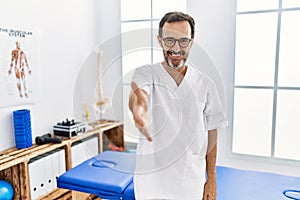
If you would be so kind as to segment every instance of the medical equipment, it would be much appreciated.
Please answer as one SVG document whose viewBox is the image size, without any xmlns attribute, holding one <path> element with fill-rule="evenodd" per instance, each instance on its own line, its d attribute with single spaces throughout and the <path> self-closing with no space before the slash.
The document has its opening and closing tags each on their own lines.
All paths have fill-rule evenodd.
<svg viewBox="0 0 300 200">
<path fill-rule="evenodd" d="M 48 143 L 61 143 L 62 141 L 62 139 L 60 138 L 52 138 L 50 133 L 46 133 L 48 134 L 45 134 L 41 136 L 37 136 L 35 139 L 36 144 L 40 145 Z"/>
</svg>

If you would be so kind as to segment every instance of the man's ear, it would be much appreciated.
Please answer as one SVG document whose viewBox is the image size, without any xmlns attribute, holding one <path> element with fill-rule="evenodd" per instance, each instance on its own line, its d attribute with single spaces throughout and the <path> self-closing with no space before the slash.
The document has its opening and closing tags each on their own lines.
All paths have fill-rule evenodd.
<svg viewBox="0 0 300 200">
<path fill-rule="evenodd" d="M 159 44 L 163 49 L 162 39 L 159 35 L 157 35 L 157 39 L 159 43 Z"/>
</svg>

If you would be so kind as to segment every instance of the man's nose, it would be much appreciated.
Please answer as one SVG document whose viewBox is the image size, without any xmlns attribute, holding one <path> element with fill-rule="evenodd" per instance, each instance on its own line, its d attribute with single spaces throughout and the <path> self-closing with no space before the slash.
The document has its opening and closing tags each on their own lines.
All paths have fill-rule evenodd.
<svg viewBox="0 0 300 200">
<path fill-rule="evenodd" d="M 178 52 L 182 49 L 181 48 L 179 44 L 179 41 L 175 41 L 175 43 L 173 47 L 172 46 L 172 50 L 176 51 L 174 52 Z"/>
</svg>

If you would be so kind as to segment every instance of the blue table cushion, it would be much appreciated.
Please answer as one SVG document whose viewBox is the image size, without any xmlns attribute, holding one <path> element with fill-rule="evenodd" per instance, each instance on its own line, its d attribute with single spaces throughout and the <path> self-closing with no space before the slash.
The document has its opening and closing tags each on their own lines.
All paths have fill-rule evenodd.
<svg viewBox="0 0 300 200">
<path fill-rule="evenodd" d="M 235 169 L 226 167 L 217 166 L 217 199 L 220 200 L 288 200 L 293 199 L 287 197 L 288 195 L 292 196 L 296 196 L 297 194 L 291 192 L 287 192 L 286 191 L 287 195 L 284 194 L 285 191 L 298 190 L 299 192 L 300 186 L 300 178 L 296 177 L 286 176 L 277 174 L 260 172 Z"/>
<path fill-rule="evenodd" d="M 57 185 L 59 188 L 63 188 L 85 192 L 94 194 L 104 198 L 115 196 L 118 198 L 118 196 L 122 196 L 129 184 L 132 183 L 135 166 L 135 154 L 120 152 L 106 151 L 78 165 L 65 173 L 59 177 L 57 181 Z"/>
</svg>

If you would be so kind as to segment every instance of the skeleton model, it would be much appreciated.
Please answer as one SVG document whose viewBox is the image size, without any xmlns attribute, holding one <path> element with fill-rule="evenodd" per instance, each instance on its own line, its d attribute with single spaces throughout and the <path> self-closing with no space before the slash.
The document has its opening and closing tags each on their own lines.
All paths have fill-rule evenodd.
<svg viewBox="0 0 300 200">
<path fill-rule="evenodd" d="M 11 59 L 10 68 L 8 72 L 9 76 L 12 72 L 13 67 L 14 68 L 15 74 L 17 81 L 17 87 L 19 92 L 19 96 L 22 97 L 24 92 L 25 97 L 28 97 L 27 89 L 26 85 L 25 76 L 26 78 L 25 71 L 25 65 L 26 65 L 28 73 L 31 74 L 31 70 L 29 68 L 28 62 L 26 56 L 24 52 L 20 47 L 20 43 L 18 42 L 16 42 L 16 48 L 12 51 L 11 55 Z"/>
<path fill-rule="evenodd" d="M 95 50 L 95 51 L 98 55 L 98 74 L 97 91 L 94 102 L 94 106 L 93 106 L 95 111 L 100 114 L 100 119 L 102 118 L 102 114 L 108 109 L 111 104 L 111 100 L 108 98 L 104 98 L 103 96 L 102 79 L 102 74 L 101 57 L 102 51 L 99 49 Z"/>
</svg>

